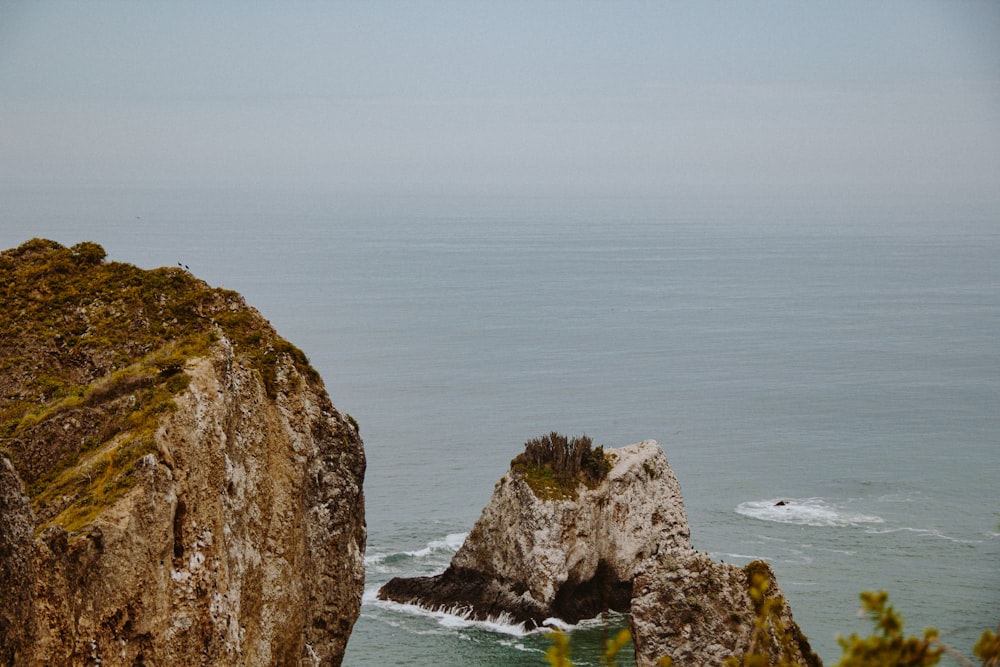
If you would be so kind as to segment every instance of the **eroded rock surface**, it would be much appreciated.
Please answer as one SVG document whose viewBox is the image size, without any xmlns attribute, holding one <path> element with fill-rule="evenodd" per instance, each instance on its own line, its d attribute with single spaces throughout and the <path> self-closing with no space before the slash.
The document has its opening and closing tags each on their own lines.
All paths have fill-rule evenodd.
<svg viewBox="0 0 1000 667">
<path fill-rule="evenodd" d="M 690 551 L 663 553 L 646 563 L 635 579 L 630 618 L 630 623 L 635 645 L 636 662 L 639 667 L 655 667 L 663 656 L 672 657 L 674 666 L 722 666 L 729 656 L 743 656 L 749 651 L 767 656 L 769 664 L 780 664 L 781 660 L 790 658 L 793 664 L 805 667 L 818 667 L 822 664 L 793 620 L 790 607 L 784 598 L 772 571 L 766 563 L 757 560 L 744 568 L 712 561 L 707 555 Z M 755 572 L 767 581 L 765 596 L 778 601 L 780 630 L 769 624 L 767 634 L 753 635 L 756 606 L 749 593 Z"/>
<path fill-rule="evenodd" d="M 35 564 L 33 531 L 35 523 L 28 499 L 23 495 L 23 487 L 11 462 L 7 457 L 0 455 L 0 581 L 3 585 L 0 594 L 0 664 L 7 665 L 13 663 L 16 656 L 22 652 L 30 637 L 25 620 L 31 617 L 34 599 Z"/>
<path fill-rule="evenodd" d="M 501 618 L 534 627 L 553 617 L 573 623 L 609 610 L 629 611 L 638 667 L 654 667 L 662 657 L 670 656 L 677 667 L 720 667 L 728 657 L 755 652 L 770 656 L 773 665 L 784 656 L 810 667 L 821 665 L 794 622 L 769 565 L 757 561 L 744 568 L 714 562 L 691 548 L 690 531 L 678 483 L 658 443 L 648 440 L 607 452 L 612 466 L 605 479 L 589 488 L 581 481 L 572 494 L 550 493 L 516 465 L 500 480 L 488 505 L 446 571 L 438 576 L 392 579 L 378 592 L 381 599 L 463 614 L 476 619 Z M 767 581 L 767 596 L 777 601 L 782 634 L 753 635 L 756 608 L 751 593 L 754 572 Z"/>
<path fill-rule="evenodd" d="M 93 243 L 67 248 L 37 240 L 0 256 L 6 283 L 0 285 L 3 310 L 22 318 L 0 330 L 5 440 L 0 441 L 0 657 L 3 665 L 339 665 L 362 600 L 365 535 L 362 486 L 365 470 L 363 446 L 354 421 L 334 408 L 319 377 L 298 350 L 278 337 L 268 323 L 235 293 L 212 289 L 177 268 L 149 272 L 103 261 L 103 251 Z"/>
<path fill-rule="evenodd" d="M 645 559 L 662 551 L 691 549 L 689 530 L 678 483 L 656 441 L 649 441 L 606 451 L 613 464 L 605 479 L 592 489 L 580 483 L 573 498 L 540 498 L 518 470 L 512 469 L 501 479 L 488 505 L 447 569 L 441 576 L 391 579 L 379 592 L 379 597 L 434 608 L 464 608 L 477 619 L 505 615 L 532 628 L 552 616 L 571 622 L 596 616 L 606 609 L 627 611 L 636 570 Z"/>
</svg>

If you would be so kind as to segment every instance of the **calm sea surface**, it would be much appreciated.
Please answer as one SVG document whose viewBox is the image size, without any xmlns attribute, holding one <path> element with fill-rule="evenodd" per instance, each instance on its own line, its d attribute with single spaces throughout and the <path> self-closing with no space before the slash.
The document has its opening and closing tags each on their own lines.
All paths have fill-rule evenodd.
<svg viewBox="0 0 1000 667">
<path fill-rule="evenodd" d="M 551 430 L 591 436 L 598 443 L 616 447 L 650 437 L 660 442 L 682 486 L 695 547 L 731 564 L 763 557 L 772 564 L 800 625 L 828 665 L 840 657 L 835 636 L 870 628 L 855 615 L 860 590 L 886 589 L 913 633 L 931 624 L 964 653 L 1000 613 L 1000 207 L 956 202 L 743 197 L 584 202 L 378 198 L 361 201 L 258 193 L 5 188 L 0 193 L 0 246 L 7 249 L 37 235 L 69 245 L 86 239 L 100 242 L 112 258 L 148 268 L 182 263 L 211 284 L 238 290 L 318 367 L 336 405 L 359 420 L 367 451 L 368 593 L 344 662 L 349 665 L 542 665 L 546 639 L 502 624 L 477 624 L 374 601 L 374 591 L 390 577 L 443 571 L 524 440 Z M 625 619 L 588 622 L 574 632 L 578 664 L 597 664 L 593 646 Z"/>
</svg>

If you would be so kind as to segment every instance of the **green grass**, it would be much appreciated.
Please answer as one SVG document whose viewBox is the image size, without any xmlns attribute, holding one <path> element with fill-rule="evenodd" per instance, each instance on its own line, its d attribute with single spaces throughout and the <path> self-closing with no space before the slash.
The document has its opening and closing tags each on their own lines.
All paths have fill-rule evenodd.
<svg viewBox="0 0 1000 667">
<path fill-rule="evenodd" d="M 10 457 L 29 490 L 32 505 L 44 525 L 56 523 L 70 530 L 80 529 L 134 484 L 133 463 L 153 448 L 153 435 L 165 416 L 175 409 L 174 397 L 186 389 L 190 380 L 184 369 L 189 360 L 207 355 L 222 335 L 229 340 L 240 362 L 258 373 L 268 395 L 274 399 L 280 391 L 280 365 L 292 362 L 309 383 L 320 381 L 302 351 L 284 340 L 235 292 L 213 288 L 183 270 L 172 268 L 145 270 L 123 263 L 106 261 L 103 247 L 87 241 L 68 248 L 44 239 L 34 239 L 0 254 L 0 355 L 0 450 Z"/>
<path fill-rule="evenodd" d="M 605 453 L 602 445 L 592 449 L 592 440 L 587 435 L 570 438 L 553 431 L 549 434 L 528 440 L 525 444 L 525 451 L 512 460 L 511 467 L 528 485 L 536 496 L 544 500 L 572 499 L 577 497 L 580 484 L 592 489 L 602 482 L 612 467 L 611 457 Z"/>
<path fill-rule="evenodd" d="M 550 467 L 518 463 L 513 465 L 514 469 L 528 485 L 537 498 L 544 500 L 554 500 L 575 499 L 577 495 L 577 484 L 572 481 L 557 477 Z"/>
</svg>

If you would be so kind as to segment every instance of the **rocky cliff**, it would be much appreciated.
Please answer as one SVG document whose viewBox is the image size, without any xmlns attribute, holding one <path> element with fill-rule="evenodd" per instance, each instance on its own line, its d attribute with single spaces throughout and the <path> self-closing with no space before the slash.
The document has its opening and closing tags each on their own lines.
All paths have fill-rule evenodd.
<svg viewBox="0 0 1000 667">
<path fill-rule="evenodd" d="M 464 543 L 445 572 L 437 576 L 392 579 L 379 592 L 379 598 L 461 613 L 477 619 L 501 617 L 535 627 L 554 617 L 570 622 L 599 615 L 606 610 L 629 611 L 639 667 L 658 665 L 658 659 L 669 655 L 677 666 L 721 666 L 727 657 L 759 652 L 776 660 L 786 656 L 801 665 L 820 665 L 794 621 L 768 565 L 758 562 L 744 568 L 717 563 L 691 549 L 690 531 L 678 483 L 658 443 L 648 441 L 596 454 L 605 458 L 606 472 L 597 478 L 561 478 L 545 465 L 529 464 L 522 455 L 514 460 Z M 755 622 L 763 610 L 775 610 L 767 622 L 782 632 L 753 633 Z M 755 598 L 754 583 L 765 593 Z"/>
<path fill-rule="evenodd" d="M 0 504 L 0 660 L 3 664 L 202 665 L 339 664 L 361 604 L 365 536 L 362 488 L 365 465 L 362 443 L 353 420 L 335 409 L 309 362 L 235 293 L 209 287 L 178 268 L 147 271 L 104 260 L 104 250 L 90 242 L 69 248 L 37 239 L 0 255 L 0 308 L 7 318 L 0 331 Z"/>
<path fill-rule="evenodd" d="M 635 645 L 637 667 L 655 667 L 663 656 L 670 656 L 675 666 L 722 666 L 729 657 L 750 654 L 764 658 L 759 664 L 821 667 L 821 662 L 796 624 L 771 568 L 763 561 L 754 561 L 744 568 L 712 561 L 707 555 L 690 551 L 661 553 L 643 565 L 635 578 L 630 617 L 630 624 Z"/>
</svg>

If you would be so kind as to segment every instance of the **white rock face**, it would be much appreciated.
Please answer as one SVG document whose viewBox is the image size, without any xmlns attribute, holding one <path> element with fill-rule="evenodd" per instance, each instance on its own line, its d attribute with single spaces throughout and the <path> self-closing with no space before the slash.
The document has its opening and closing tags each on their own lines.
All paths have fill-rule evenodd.
<svg viewBox="0 0 1000 667">
<path fill-rule="evenodd" d="M 592 490 L 580 485 L 577 499 L 543 500 L 538 498 L 516 472 L 508 471 L 473 531 L 474 539 L 467 539 L 452 561 L 452 567 L 483 570 L 508 581 L 522 580 L 534 599 L 544 606 L 552 603 L 559 588 L 567 582 L 580 583 L 593 579 L 602 563 L 620 581 L 630 581 L 636 568 L 645 558 L 663 550 L 691 548 L 688 524 L 678 483 L 662 450 L 654 440 L 607 451 L 614 464 L 605 481 Z"/>
</svg>

